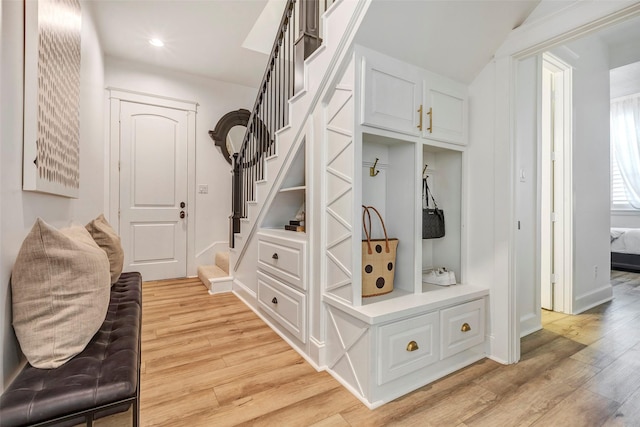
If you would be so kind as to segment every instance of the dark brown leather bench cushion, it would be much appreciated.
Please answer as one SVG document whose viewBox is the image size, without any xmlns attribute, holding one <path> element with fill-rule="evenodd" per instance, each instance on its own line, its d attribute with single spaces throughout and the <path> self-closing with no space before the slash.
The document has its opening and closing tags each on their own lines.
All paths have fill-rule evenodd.
<svg viewBox="0 0 640 427">
<path fill-rule="evenodd" d="M 83 351 L 60 367 L 49 370 L 35 368 L 28 364 L 2 394 L 0 401 L 0 416 L 3 427 L 27 425 L 97 407 L 135 396 L 138 385 L 138 374 L 140 358 L 139 338 L 142 306 L 141 289 L 142 280 L 140 273 L 123 273 L 118 281 L 112 286 L 109 307 L 104 323 Z"/>
</svg>

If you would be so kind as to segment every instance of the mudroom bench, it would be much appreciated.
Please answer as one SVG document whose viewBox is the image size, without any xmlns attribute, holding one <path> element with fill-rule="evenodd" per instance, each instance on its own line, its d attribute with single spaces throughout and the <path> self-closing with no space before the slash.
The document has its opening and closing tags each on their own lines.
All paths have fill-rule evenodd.
<svg viewBox="0 0 640 427">
<path fill-rule="evenodd" d="M 2 394 L 0 401 L 0 417 L 2 426 L 71 426 L 82 423 L 92 427 L 93 419 L 125 411 L 133 404 L 132 426 L 138 427 L 139 421 L 139 405 L 141 346 L 141 324 L 142 306 L 141 289 L 142 279 L 139 273 L 123 273 L 111 289 L 108 311 L 103 324 L 83 351 L 61 366 L 53 369 L 38 369 L 27 364 Z"/>
</svg>

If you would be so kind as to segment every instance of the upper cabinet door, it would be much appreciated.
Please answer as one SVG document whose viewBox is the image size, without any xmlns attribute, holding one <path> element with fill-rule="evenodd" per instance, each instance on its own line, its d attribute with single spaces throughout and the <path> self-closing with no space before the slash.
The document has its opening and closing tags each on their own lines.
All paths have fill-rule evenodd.
<svg viewBox="0 0 640 427">
<path fill-rule="evenodd" d="M 416 136 L 421 135 L 420 124 L 420 114 L 419 110 L 422 103 L 422 74 L 418 68 L 367 49 L 363 49 L 364 53 L 362 58 L 363 80 L 362 116 L 361 123 L 367 125 Z"/>
<path fill-rule="evenodd" d="M 467 123 L 468 119 L 468 101 L 467 88 L 463 85 L 433 73 L 426 72 L 424 86 L 425 123 L 423 127 L 423 136 L 426 138 L 463 145 L 467 145 L 468 135 Z"/>
</svg>

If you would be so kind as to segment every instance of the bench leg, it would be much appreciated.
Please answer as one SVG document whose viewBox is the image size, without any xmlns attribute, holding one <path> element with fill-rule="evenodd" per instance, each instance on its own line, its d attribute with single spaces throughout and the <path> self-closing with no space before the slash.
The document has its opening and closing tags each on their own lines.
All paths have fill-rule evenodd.
<svg viewBox="0 0 640 427">
<path fill-rule="evenodd" d="M 86 415 L 86 423 L 87 427 L 92 427 L 93 425 L 93 420 L 94 418 L 93 413 Z"/>
<path fill-rule="evenodd" d="M 138 398 L 134 400 L 132 410 L 133 408 L 133 427 L 139 427 L 139 395 Z"/>
</svg>

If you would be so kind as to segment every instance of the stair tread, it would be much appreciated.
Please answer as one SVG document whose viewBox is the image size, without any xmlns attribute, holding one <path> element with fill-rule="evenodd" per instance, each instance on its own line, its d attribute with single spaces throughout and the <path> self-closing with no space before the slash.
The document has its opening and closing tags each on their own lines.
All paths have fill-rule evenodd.
<svg viewBox="0 0 640 427">
<path fill-rule="evenodd" d="M 227 277 L 230 275 L 226 272 L 216 265 L 203 265 L 198 267 L 198 275 L 202 280 L 201 274 L 208 279 L 212 278 L 221 277 Z"/>
</svg>

